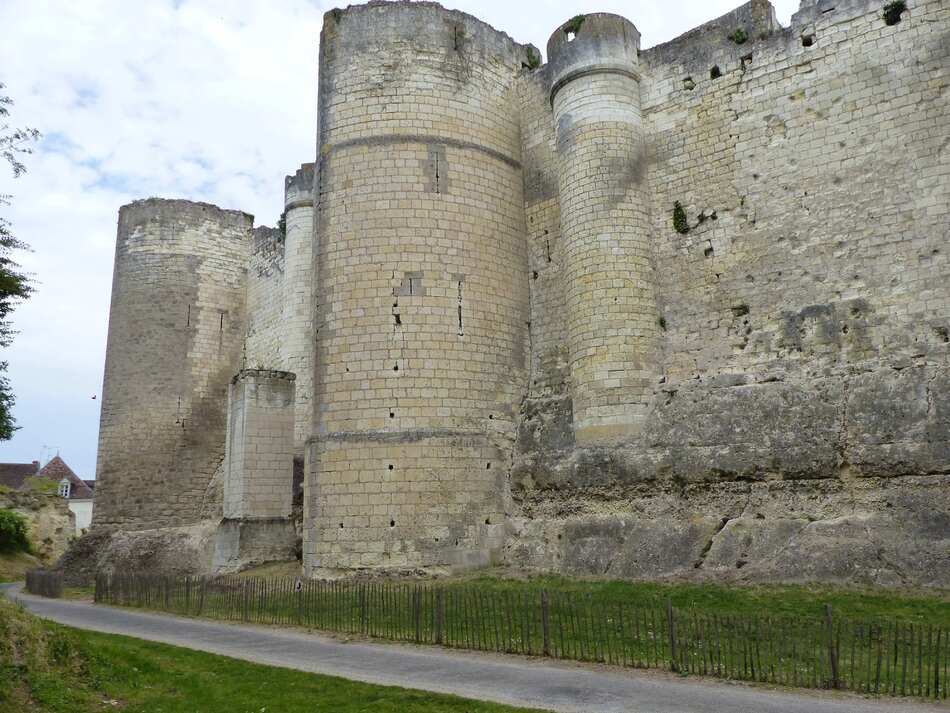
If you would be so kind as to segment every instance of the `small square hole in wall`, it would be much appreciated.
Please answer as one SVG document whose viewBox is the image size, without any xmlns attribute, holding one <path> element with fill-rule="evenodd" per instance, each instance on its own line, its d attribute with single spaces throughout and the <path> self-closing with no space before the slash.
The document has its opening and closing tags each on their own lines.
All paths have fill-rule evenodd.
<svg viewBox="0 0 950 713">
<path fill-rule="evenodd" d="M 576 34 L 575 32 L 570 30 L 566 30 L 565 33 L 566 33 L 567 41 L 569 42 L 573 42 L 576 38 Z"/>
<path fill-rule="evenodd" d="M 690 77 L 686 77 L 683 81 L 683 86 L 685 90 L 690 91 L 694 89 L 696 85 L 694 80 Z"/>
<path fill-rule="evenodd" d="M 801 39 L 801 43 L 803 47 L 808 48 L 813 46 L 815 42 L 815 34 L 805 34 L 807 35 L 802 35 Z"/>
<path fill-rule="evenodd" d="M 718 65 L 714 65 L 710 71 L 710 79 L 717 79 L 721 77 L 722 73 Z"/>
</svg>

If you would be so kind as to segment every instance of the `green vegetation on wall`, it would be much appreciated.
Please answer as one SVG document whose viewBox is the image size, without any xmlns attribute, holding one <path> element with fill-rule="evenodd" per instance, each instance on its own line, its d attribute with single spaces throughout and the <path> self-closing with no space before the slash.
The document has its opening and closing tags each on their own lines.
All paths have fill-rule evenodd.
<svg viewBox="0 0 950 713">
<path fill-rule="evenodd" d="M 883 16 L 886 25 L 897 25 L 901 20 L 901 15 L 907 8 L 906 2 L 903 0 L 895 0 L 897 1 L 887 3 L 883 9 Z"/>
<path fill-rule="evenodd" d="M 0 553 L 29 552 L 31 548 L 28 535 L 28 525 L 26 519 L 21 515 L 11 510 L 0 509 Z"/>
<path fill-rule="evenodd" d="M 564 26 L 565 33 L 576 35 L 586 19 L 586 15 L 580 14 L 570 19 Z"/>
<path fill-rule="evenodd" d="M 676 231 L 681 234 L 687 234 L 690 230 L 686 213 L 680 202 L 676 201 L 674 204 L 673 213 L 673 226 Z"/>
<path fill-rule="evenodd" d="M 533 47 L 529 46 L 526 51 L 528 68 L 535 69 L 539 67 L 541 63 L 541 59 L 539 54 Z"/>
</svg>

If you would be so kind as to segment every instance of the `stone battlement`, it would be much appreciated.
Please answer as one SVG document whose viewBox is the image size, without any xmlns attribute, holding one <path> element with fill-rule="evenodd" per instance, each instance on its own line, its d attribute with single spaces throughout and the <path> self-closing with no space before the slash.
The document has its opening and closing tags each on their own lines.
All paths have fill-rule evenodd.
<svg viewBox="0 0 950 713">
<path fill-rule="evenodd" d="M 359 569 L 447 571 L 501 563 L 530 570 L 611 576 L 950 584 L 950 417 L 943 406 L 950 394 L 950 263 L 945 244 L 950 202 L 949 12 L 943 0 L 909 0 L 903 13 L 886 12 L 884 0 L 807 0 L 784 28 L 767 0 L 753 0 L 669 42 L 642 50 L 634 19 L 599 12 L 575 17 L 553 29 L 546 58 L 475 18 L 428 2 L 372 2 L 326 13 L 321 37 L 316 156 L 285 179 L 285 212 L 279 228 L 254 228 L 249 215 L 185 201 L 142 200 L 121 209 L 103 403 L 95 526 L 131 532 L 176 527 L 218 533 L 189 560 L 228 571 L 291 552 L 299 535 L 304 570 L 313 576 Z"/>
</svg>

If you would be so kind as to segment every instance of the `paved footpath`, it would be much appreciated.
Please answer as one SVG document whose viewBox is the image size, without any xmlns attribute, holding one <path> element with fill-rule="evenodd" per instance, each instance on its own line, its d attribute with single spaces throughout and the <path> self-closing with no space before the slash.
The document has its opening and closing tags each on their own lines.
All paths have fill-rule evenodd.
<svg viewBox="0 0 950 713">
<path fill-rule="evenodd" d="M 534 659 L 452 651 L 438 648 L 342 641 L 298 631 L 198 620 L 97 605 L 85 602 L 45 599 L 24 594 L 16 587 L 8 587 L 5 594 L 22 602 L 32 613 L 73 627 L 140 638 L 214 653 L 259 663 L 373 683 L 419 689 L 520 706 L 576 713 L 915 713 L 950 711 L 948 707 L 893 700 L 870 700 L 855 696 L 793 693 L 699 679 L 680 679 L 665 674 L 615 670 Z"/>
</svg>

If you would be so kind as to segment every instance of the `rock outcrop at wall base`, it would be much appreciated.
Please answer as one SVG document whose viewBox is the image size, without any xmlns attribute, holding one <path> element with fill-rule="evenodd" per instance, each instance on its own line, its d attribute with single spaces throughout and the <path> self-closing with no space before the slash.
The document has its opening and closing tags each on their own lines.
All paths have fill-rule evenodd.
<svg viewBox="0 0 950 713">
<path fill-rule="evenodd" d="M 70 586 L 92 584 L 97 573 L 110 574 L 128 572 L 150 573 L 156 575 L 180 576 L 210 573 L 217 523 L 203 523 L 191 526 L 135 531 L 110 531 L 96 530 L 78 539 L 56 564 L 56 569 L 64 572 L 64 582 Z"/>
<path fill-rule="evenodd" d="M 138 572 L 170 577 L 238 572 L 268 562 L 294 560 L 297 554 L 298 538 L 295 523 L 289 519 L 237 520 L 207 521 L 190 526 L 131 531 L 98 529 L 77 539 L 56 563 L 56 568 L 64 573 L 67 586 L 90 585 L 98 573 Z"/>
<path fill-rule="evenodd" d="M 950 475 L 885 478 L 708 483 L 680 486 L 632 485 L 622 494 L 611 488 L 594 489 L 581 496 L 574 492 L 525 496 L 524 505 L 529 517 L 514 521 L 506 552 L 508 563 L 523 569 L 638 579 L 664 578 L 748 582 L 798 582 L 829 581 L 890 586 L 903 585 L 950 586 Z"/>
</svg>

